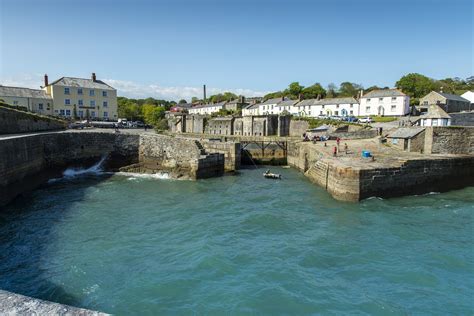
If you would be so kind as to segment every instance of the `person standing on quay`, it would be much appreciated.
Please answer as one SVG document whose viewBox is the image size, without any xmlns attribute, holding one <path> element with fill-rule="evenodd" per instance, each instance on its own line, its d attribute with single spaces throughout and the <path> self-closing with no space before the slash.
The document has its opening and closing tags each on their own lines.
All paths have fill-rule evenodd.
<svg viewBox="0 0 474 316">
<path fill-rule="evenodd" d="M 333 151 L 333 157 L 337 157 L 337 152 L 338 150 L 337 146 L 334 146 Z"/>
</svg>

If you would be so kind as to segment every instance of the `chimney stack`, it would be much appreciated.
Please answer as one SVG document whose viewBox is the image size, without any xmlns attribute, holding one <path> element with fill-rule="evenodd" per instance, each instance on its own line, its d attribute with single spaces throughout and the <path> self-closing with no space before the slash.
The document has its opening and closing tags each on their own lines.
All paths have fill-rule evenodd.
<svg viewBox="0 0 474 316">
<path fill-rule="evenodd" d="M 46 73 L 44 76 L 44 85 L 45 87 L 48 86 L 49 82 L 48 81 L 48 76 Z"/>
<path fill-rule="evenodd" d="M 303 97 L 301 93 L 298 95 L 298 100 L 301 101 L 303 100 Z"/>
<path fill-rule="evenodd" d="M 206 102 L 206 85 L 203 85 L 203 100 L 205 104 Z"/>
<path fill-rule="evenodd" d="M 281 101 L 284 101 L 285 100 L 285 96 L 282 96 L 281 99 Z"/>
<path fill-rule="evenodd" d="M 91 78 L 95 83 L 96 79 L 96 74 L 94 73 L 93 72 Z"/>
</svg>

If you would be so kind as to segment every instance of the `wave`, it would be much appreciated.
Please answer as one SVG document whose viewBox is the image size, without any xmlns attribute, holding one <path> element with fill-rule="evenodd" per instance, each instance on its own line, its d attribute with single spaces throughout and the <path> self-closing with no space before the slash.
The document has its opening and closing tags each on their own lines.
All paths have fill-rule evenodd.
<svg viewBox="0 0 474 316">
<path fill-rule="evenodd" d="M 103 156 L 100 160 L 99 162 L 88 168 L 70 168 L 66 169 L 63 173 L 63 177 L 69 178 L 74 177 L 85 174 L 98 174 L 102 172 L 102 170 L 103 164 L 107 157 L 108 156 Z"/>
<path fill-rule="evenodd" d="M 169 173 L 165 172 L 161 172 L 153 174 L 140 173 L 124 172 L 116 172 L 115 175 L 130 177 L 129 178 L 128 180 L 145 179 L 171 179 Z"/>
</svg>

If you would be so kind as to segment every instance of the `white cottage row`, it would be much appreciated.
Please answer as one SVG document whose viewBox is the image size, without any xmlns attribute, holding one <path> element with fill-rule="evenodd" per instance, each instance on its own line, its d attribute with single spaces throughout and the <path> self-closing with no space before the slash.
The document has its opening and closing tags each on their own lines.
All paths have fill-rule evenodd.
<svg viewBox="0 0 474 316">
<path fill-rule="evenodd" d="M 291 100 L 284 98 L 274 98 L 261 103 L 249 106 L 243 110 L 243 116 L 289 113 L 293 115 L 310 117 L 327 116 L 368 116 L 373 115 L 396 116 L 402 116 L 408 114 L 410 109 L 410 97 L 396 89 L 386 89 L 384 90 L 374 90 L 362 96 L 359 101 L 352 97 L 340 98 L 335 98 L 299 100 Z"/>
</svg>

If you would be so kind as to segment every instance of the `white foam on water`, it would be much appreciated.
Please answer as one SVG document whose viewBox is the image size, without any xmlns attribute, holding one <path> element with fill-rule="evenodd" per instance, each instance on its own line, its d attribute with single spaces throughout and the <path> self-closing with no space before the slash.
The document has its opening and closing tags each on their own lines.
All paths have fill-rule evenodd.
<svg viewBox="0 0 474 316">
<path fill-rule="evenodd" d="M 133 173 L 129 172 L 118 172 L 114 175 L 124 176 L 128 177 L 128 180 L 135 181 L 133 180 L 144 179 L 171 179 L 169 175 L 169 173 L 163 172 L 152 174 Z"/>
<path fill-rule="evenodd" d="M 99 162 L 88 168 L 70 168 L 66 169 L 63 173 L 63 177 L 68 178 L 74 177 L 85 174 L 98 174 L 102 172 L 102 166 L 107 157 L 108 156 L 103 156 L 100 160 Z M 50 179 L 53 180 L 55 179 Z"/>
</svg>

